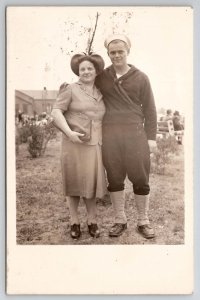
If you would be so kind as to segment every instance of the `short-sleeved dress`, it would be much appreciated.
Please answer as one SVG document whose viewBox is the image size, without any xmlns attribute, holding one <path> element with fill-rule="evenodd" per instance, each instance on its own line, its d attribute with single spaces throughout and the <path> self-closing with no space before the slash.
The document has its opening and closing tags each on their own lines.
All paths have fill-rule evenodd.
<svg viewBox="0 0 200 300">
<path fill-rule="evenodd" d="M 92 121 L 91 138 L 89 142 L 80 143 L 72 143 L 66 135 L 62 133 L 61 160 L 62 176 L 63 180 L 64 196 L 79 196 L 87 198 L 101 198 L 105 195 L 107 190 L 106 186 L 105 171 L 102 161 L 102 121 L 105 111 L 105 107 L 103 102 L 102 95 L 99 90 L 95 87 L 94 92 L 94 96 L 89 95 L 86 91 L 80 80 L 67 86 L 59 95 L 54 106 L 54 109 L 61 109 L 65 115 L 69 111 L 74 113 L 87 115 Z"/>
</svg>

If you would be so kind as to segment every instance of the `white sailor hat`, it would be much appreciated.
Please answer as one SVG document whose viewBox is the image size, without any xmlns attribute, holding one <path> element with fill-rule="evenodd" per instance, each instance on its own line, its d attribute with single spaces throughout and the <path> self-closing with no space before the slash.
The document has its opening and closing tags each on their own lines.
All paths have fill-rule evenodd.
<svg viewBox="0 0 200 300">
<path fill-rule="evenodd" d="M 107 49 L 109 45 L 112 41 L 116 40 L 120 40 L 126 43 L 129 49 L 131 48 L 131 43 L 129 39 L 126 35 L 122 34 L 114 34 L 109 36 L 108 36 L 105 41 L 104 44 L 104 45 Z"/>
</svg>

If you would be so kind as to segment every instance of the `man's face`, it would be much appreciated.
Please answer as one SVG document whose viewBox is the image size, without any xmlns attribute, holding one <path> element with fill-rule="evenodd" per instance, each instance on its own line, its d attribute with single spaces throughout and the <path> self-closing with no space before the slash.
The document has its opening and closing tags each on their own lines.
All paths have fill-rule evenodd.
<svg viewBox="0 0 200 300">
<path fill-rule="evenodd" d="M 122 41 L 113 41 L 115 42 L 111 42 L 108 47 L 108 56 L 110 57 L 111 61 L 112 62 L 114 66 L 118 67 L 122 67 L 126 65 L 127 64 L 127 60 L 128 50 L 126 44 Z"/>
</svg>

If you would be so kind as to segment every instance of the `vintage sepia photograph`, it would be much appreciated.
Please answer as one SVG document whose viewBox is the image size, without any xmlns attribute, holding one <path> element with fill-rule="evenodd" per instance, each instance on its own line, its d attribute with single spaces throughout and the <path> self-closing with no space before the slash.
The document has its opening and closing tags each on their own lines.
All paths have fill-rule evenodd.
<svg viewBox="0 0 200 300">
<path fill-rule="evenodd" d="M 8 293 L 75 294 L 83 293 L 98 294 L 188 293 L 192 292 L 193 210 L 192 174 L 193 128 L 193 11 L 191 7 L 144 7 L 131 6 L 83 7 L 85 6 L 7 7 L 6 17 L 7 33 L 7 208 L 8 284 Z M 90 252 L 89 270 L 93 270 L 95 258 L 102 252 L 105 256 L 105 262 L 115 260 L 121 271 L 127 269 L 126 258 L 130 257 L 131 266 L 143 274 L 145 265 L 154 257 L 151 268 L 162 268 L 164 273 L 160 286 L 151 283 L 154 277 L 148 282 L 150 267 L 144 276 L 145 282 L 143 287 L 137 277 L 134 288 L 131 282 L 120 286 L 94 284 L 92 289 L 88 283 L 77 291 L 75 285 L 65 286 L 59 283 L 51 287 L 52 273 L 48 286 L 37 281 L 32 285 L 24 275 L 29 273 L 25 261 L 20 265 L 20 257 L 44 257 L 47 250 L 46 272 L 55 268 L 49 263 L 57 250 L 69 254 L 71 269 L 76 268 L 72 258 L 83 258 L 78 253 Z M 177 270 L 167 284 L 164 276 L 170 277 L 170 268 L 175 261 Z M 175 286 L 169 284 L 175 277 L 182 276 L 180 283 Z M 133 257 L 133 253 L 138 253 L 142 263 L 140 267 Z M 24 273 L 21 283 L 15 281 L 17 272 Z M 33 266 L 32 277 L 44 262 L 40 259 L 41 265 Z M 71 273 L 62 266 L 61 274 L 67 274 L 68 279 Z M 84 274 L 80 267 L 76 270 L 81 278 Z M 108 273 L 115 274 L 115 268 L 110 267 Z M 101 275 L 102 267 L 97 264 Z"/>
</svg>

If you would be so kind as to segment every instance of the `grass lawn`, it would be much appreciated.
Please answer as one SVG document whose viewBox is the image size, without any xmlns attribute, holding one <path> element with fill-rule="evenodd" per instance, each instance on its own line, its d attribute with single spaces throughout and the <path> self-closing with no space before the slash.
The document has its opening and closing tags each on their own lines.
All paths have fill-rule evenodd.
<svg viewBox="0 0 200 300">
<path fill-rule="evenodd" d="M 19 153 L 16 158 L 16 177 L 17 225 L 17 243 L 29 245 L 58 245 L 109 244 L 152 244 L 175 245 L 184 243 L 184 162 L 183 145 L 178 145 L 180 150 L 178 155 L 173 156 L 172 160 L 166 169 L 165 175 L 161 175 L 152 173 L 150 177 L 151 192 L 150 213 L 150 218 L 156 231 L 156 238 L 148 241 L 138 234 L 136 230 L 137 218 L 134 199 L 130 182 L 127 179 L 126 186 L 126 212 L 128 220 L 128 228 L 123 235 L 117 238 L 111 238 L 107 235 L 112 222 L 113 214 L 109 196 L 97 201 L 98 213 L 98 223 L 101 233 L 100 238 L 94 239 L 88 234 L 87 227 L 86 210 L 82 200 L 79 207 L 82 235 L 80 239 L 76 241 L 72 240 L 69 233 L 70 226 L 69 221 L 69 213 L 66 201 L 62 193 L 62 182 L 60 164 L 60 135 L 57 139 L 51 140 L 48 145 L 44 156 L 32 160 L 27 149 L 27 144 L 20 144 Z"/>
</svg>

